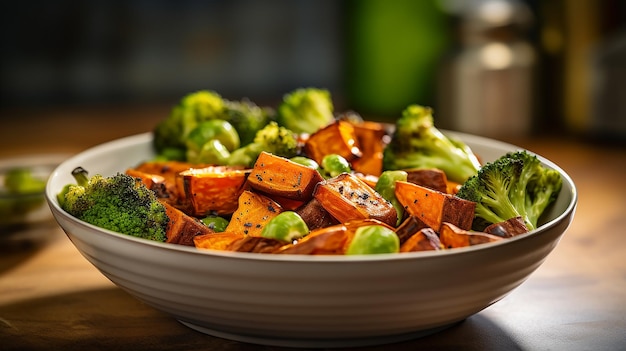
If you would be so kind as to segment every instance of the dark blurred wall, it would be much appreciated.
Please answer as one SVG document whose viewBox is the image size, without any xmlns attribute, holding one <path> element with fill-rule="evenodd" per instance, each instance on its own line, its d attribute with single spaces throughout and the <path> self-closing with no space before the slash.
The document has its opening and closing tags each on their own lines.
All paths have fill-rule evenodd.
<svg viewBox="0 0 626 351">
<path fill-rule="evenodd" d="M 275 103 L 287 92 L 298 87 L 313 86 L 329 89 L 338 107 L 353 109 L 368 117 L 392 120 L 410 103 L 434 106 L 436 123 L 451 129 L 458 129 L 469 118 L 453 112 L 459 101 L 453 90 L 461 85 L 440 75 L 447 61 L 467 48 L 463 42 L 464 9 L 476 9 L 487 2 L 522 4 L 530 10 L 533 20 L 519 38 L 531 45 L 535 53 L 530 99 L 518 99 L 509 92 L 521 89 L 521 84 L 509 84 L 513 89 L 488 88 L 482 83 L 469 84 L 469 92 L 482 92 L 482 101 L 469 97 L 477 108 L 496 103 L 502 110 L 492 114 L 498 119 L 514 118 L 510 111 L 528 110 L 535 125 L 533 131 L 557 132 L 565 129 L 583 133 L 590 130 L 617 132 L 618 136 L 626 135 L 625 44 L 626 1 L 616 0 L 229 0 L 134 0 L 48 1 L 4 1 L 0 6 L 1 46 L 0 69 L 0 108 L 131 103 L 135 104 L 170 103 L 197 89 L 213 89 L 229 99 L 247 97 L 259 103 Z M 480 122 L 481 113 L 470 113 Z"/>
<path fill-rule="evenodd" d="M 232 1 L 217 1 L 183 0 L 179 1 L 149 0 L 110 1 L 106 0 L 78 1 L 61 0 L 57 1 L 21 1 L 3 2 L 1 6 L 2 48 L 0 93 L 2 106 L 20 106 L 136 102 L 150 102 L 173 99 L 193 90 L 209 88 L 234 98 L 245 96 L 261 100 L 280 96 L 288 90 L 301 86 L 318 86 L 336 90 L 341 84 L 341 68 L 340 3 L 331 0 L 265 1 L 240 0 Z"/>
</svg>

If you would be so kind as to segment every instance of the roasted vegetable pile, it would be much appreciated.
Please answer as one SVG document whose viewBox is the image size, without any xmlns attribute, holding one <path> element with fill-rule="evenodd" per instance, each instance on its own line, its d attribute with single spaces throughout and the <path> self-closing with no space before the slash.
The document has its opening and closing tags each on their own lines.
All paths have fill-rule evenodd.
<svg viewBox="0 0 626 351">
<path fill-rule="evenodd" d="M 249 101 L 229 102 L 210 90 L 187 95 L 154 130 L 155 158 L 130 167 L 125 171 L 126 181 L 150 192 L 160 211 L 167 214 L 162 241 L 205 249 L 278 254 L 335 254 L 358 255 L 448 249 L 502 240 L 536 228 L 541 215 L 555 200 L 561 188 L 560 173 L 542 166 L 536 157 L 524 151 L 504 155 L 499 160 L 483 165 L 467 145 L 444 134 L 435 127 L 431 108 L 414 105 L 408 106 L 393 126 L 364 120 L 355 112 L 335 113 L 329 91 L 307 88 L 288 93 L 278 108 L 260 107 Z M 88 215 L 104 223 L 111 223 L 108 210 Z M 122 206 L 136 206 L 129 202 Z"/>
</svg>

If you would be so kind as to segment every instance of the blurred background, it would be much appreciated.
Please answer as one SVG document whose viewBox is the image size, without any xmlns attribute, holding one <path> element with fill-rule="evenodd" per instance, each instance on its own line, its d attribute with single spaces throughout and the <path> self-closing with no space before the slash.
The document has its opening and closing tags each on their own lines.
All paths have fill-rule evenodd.
<svg viewBox="0 0 626 351">
<path fill-rule="evenodd" d="M 312 86 L 330 89 L 337 110 L 356 110 L 368 119 L 393 121 L 407 105 L 414 103 L 435 107 L 435 123 L 441 127 L 495 137 L 520 136 L 553 133 L 626 141 L 626 1 L 614 0 L 393 0 L 334 1 L 330 0 L 263 1 L 241 0 L 147 0 L 37 1 L 1 2 L 0 116 L 3 126 L 15 122 L 15 114 L 46 109 L 150 105 L 170 107 L 185 94 L 202 89 L 211 89 L 230 99 L 249 98 L 261 105 L 275 105 L 289 91 L 299 87 Z"/>
</svg>

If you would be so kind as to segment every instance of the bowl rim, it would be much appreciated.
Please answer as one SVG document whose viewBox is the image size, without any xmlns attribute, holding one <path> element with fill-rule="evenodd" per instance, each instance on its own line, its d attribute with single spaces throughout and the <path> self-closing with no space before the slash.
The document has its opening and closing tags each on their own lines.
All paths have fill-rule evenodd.
<svg viewBox="0 0 626 351">
<path fill-rule="evenodd" d="M 151 142 L 153 137 L 152 131 L 128 136 L 102 143 L 87 149 L 64 160 L 51 173 L 46 183 L 45 197 L 55 217 L 61 216 L 70 221 L 79 223 L 83 226 L 101 234 L 163 250 L 168 250 L 195 255 L 205 255 L 256 261 L 321 262 L 333 263 L 344 262 L 376 262 L 409 260 L 423 258 L 446 257 L 450 255 L 463 255 L 478 251 L 495 249 L 504 245 L 512 245 L 517 242 L 525 240 L 533 236 L 541 235 L 574 213 L 578 200 L 578 191 L 571 177 L 558 165 L 542 156 L 531 151 L 509 143 L 481 136 L 442 129 L 443 133 L 471 143 L 488 143 L 501 148 L 516 150 L 524 150 L 538 157 L 542 164 L 558 171 L 569 188 L 571 199 L 564 211 L 556 217 L 537 228 L 526 233 L 495 242 L 445 250 L 366 255 L 311 255 L 297 254 L 279 255 L 199 249 L 194 247 L 154 241 L 135 237 L 105 229 L 82 221 L 65 212 L 59 205 L 52 187 L 53 179 L 59 176 L 61 169 L 67 168 L 69 164 L 78 165 L 79 161 L 93 154 L 104 152 L 111 148 L 121 149 L 134 145 Z"/>
</svg>

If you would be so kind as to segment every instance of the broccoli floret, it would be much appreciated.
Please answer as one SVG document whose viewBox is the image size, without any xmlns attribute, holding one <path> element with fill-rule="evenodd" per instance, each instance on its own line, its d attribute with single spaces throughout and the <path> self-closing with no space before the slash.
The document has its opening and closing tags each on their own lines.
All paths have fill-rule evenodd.
<svg viewBox="0 0 626 351">
<path fill-rule="evenodd" d="M 288 158 L 295 156 L 298 152 L 299 146 L 297 136 L 294 132 L 272 121 L 263 128 L 257 132 L 253 142 L 232 152 L 228 160 L 228 165 L 241 165 L 249 167 L 253 166 L 261 152 L 264 151 L 280 156 Z"/>
<path fill-rule="evenodd" d="M 334 108 L 330 93 L 328 90 L 313 88 L 300 88 L 283 96 L 283 101 L 279 104 L 277 118 L 279 124 L 291 130 L 296 133 L 306 133 L 311 134 L 323 127 L 331 123 L 335 119 L 333 112 Z"/>
<path fill-rule="evenodd" d="M 261 107 L 246 99 L 239 101 L 229 101 L 213 91 L 201 90 L 184 96 L 181 100 L 172 110 L 168 117 L 156 125 L 154 132 L 154 145 L 157 152 L 157 158 L 166 160 L 195 161 L 187 159 L 190 133 L 205 122 L 218 119 L 226 121 L 231 124 L 237 133 L 242 146 L 252 142 L 257 132 L 263 128 L 269 121 L 273 120 L 275 114 L 272 109 Z"/>
<path fill-rule="evenodd" d="M 87 171 L 78 166 L 72 173 L 78 184 L 69 184 L 57 196 L 60 205 L 65 211 L 79 219 L 102 228 L 133 236 L 162 242 L 166 241 L 166 231 L 169 220 L 164 205 L 159 202 L 155 194 L 144 185 L 131 176 L 122 173 L 109 177 L 95 175 L 89 178 Z"/>
<path fill-rule="evenodd" d="M 461 198 L 476 202 L 475 217 L 473 229 L 482 230 L 489 224 L 501 222 L 519 216 L 523 218 L 528 230 L 536 229 L 539 218 L 544 211 L 557 197 L 562 185 L 560 174 L 556 171 L 542 166 L 536 156 L 530 154 L 525 151 L 508 153 L 495 161 L 484 165 L 475 176 L 470 177 L 461 187 L 456 195 Z"/>
<path fill-rule="evenodd" d="M 158 154 L 173 157 L 184 157 L 186 148 L 186 137 L 200 122 L 212 119 L 221 118 L 224 116 L 225 103 L 223 98 L 214 91 L 202 90 L 184 96 L 181 100 L 172 110 L 169 116 L 157 124 L 154 130 L 154 145 Z"/>
<path fill-rule="evenodd" d="M 241 145 L 245 146 L 253 141 L 257 132 L 267 125 L 274 117 L 274 112 L 272 109 L 259 106 L 249 100 L 245 99 L 240 101 L 225 101 L 224 119 L 230 123 L 234 127 L 238 134 L 240 139 Z"/>
<path fill-rule="evenodd" d="M 539 218 L 544 211 L 551 203 L 555 201 L 562 186 L 562 179 L 558 171 L 551 169 L 542 166 L 538 158 L 525 151 L 509 152 L 503 157 L 522 161 L 524 165 L 520 178 L 515 187 L 511 199 L 517 208 L 525 207 L 525 221 L 536 227 Z"/>
<path fill-rule="evenodd" d="M 466 144 L 459 140 L 454 139 L 445 135 L 435 127 L 431 108 L 418 105 L 410 105 L 403 111 L 402 116 L 395 122 L 395 129 L 390 142 L 386 147 L 383 154 L 383 170 L 400 170 L 420 168 L 435 168 L 443 170 L 449 179 L 458 183 L 462 183 L 472 176 L 476 174 L 480 167 L 480 163 L 477 158 Z"/>
</svg>

